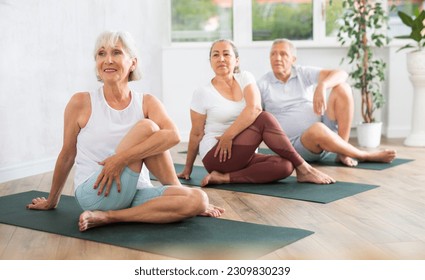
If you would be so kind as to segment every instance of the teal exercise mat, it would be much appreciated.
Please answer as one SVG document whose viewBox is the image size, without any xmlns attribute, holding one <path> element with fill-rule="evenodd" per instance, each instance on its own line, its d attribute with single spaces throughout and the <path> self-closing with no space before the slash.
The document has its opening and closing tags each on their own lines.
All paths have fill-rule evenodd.
<svg viewBox="0 0 425 280">
<path fill-rule="evenodd" d="M 31 191 L 0 197 L 0 223 L 12 225 L 71 237 L 103 243 L 159 254 L 181 259 L 251 259 L 258 258 L 312 234 L 313 232 L 301 229 L 271 226 L 228 220 L 220 218 L 196 217 L 175 223 L 167 224 L 125 223 L 113 224 L 88 230 L 84 232 L 78 231 L 78 219 L 82 211 L 72 196 L 62 195 L 59 205 L 55 210 L 43 211 L 27 210 L 25 206 L 35 197 L 48 196 L 46 192 Z"/>
<path fill-rule="evenodd" d="M 337 154 L 331 154 L 328 156 L 323 160 L 311 163 L 316 165 L 323 166 L 330 166 L 341 167 L 356 168 L 374 170 L 383 170 L 400 165 L 406 163 L 413 161 L 413 159 L 410 159 L 396 158 L 390 163 L 368 162 L 359 162 L 357 166 L 351 167 L 335 161 L 336 155 Z M 267 148 L 259 148 L 259 153 L 266 154 L 273 154 L 275 153 L 271 150 Z"/>
<path fill-rule="evenodd" d="M 264 184 L 239 184 L 235 183 L 231 184 L 208 185 L 209 188 L 213 188 L 241 192 L 270 196 L 292 199 L 320 203 L 327 203 L 347 197 L 379 187 L 374 185 L 363 184 L 337 181 L 335 184 L 323 185 L 308 183 L 301 183 L 297 182 L 295 177 L 291 176 L 283 180 L 277 182 Z M 190 180 L 179 179 L 181 183 L 187 185 L 200 186 L 200 182 L 208 174 L 204 167 L 194 165 Z M 177 173 L 182 171 L 185 166 L 181 164 L 174 164 Z M 155 179 L 151 174 L 151 178 L 155 180 Z"/>
</svg>

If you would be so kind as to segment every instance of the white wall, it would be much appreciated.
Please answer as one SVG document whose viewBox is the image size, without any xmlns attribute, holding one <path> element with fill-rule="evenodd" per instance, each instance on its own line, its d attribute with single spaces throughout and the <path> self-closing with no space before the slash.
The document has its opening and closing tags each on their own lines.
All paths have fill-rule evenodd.
<svg viewBox="0 0 425 280">
<path fill-rule="evenodd" d="M 161 48 L 164 38 L 165 23 L 159 15 L 167 8 L 167 0 L 123 0 L 119 1 L 107 0 L 0 0 L 0 28 L 1 32 L 0 49 L 0 182 L 47 171 L 52 169 L 62 143 L 63 113 L 66 103 L 74 92 L 96 89 L 99 85 L 94 74 L 94 60 L 92 54 L 95 41 L 99 33 L 105 30 L 128 30 L 135 38 L 140 49 L 143 80 L 131 84 L 135 89 L 151 92 L 161 98 Z"/>
<path fill-rule="evenodd" d="M 388 88 L 387 97 L 388 101 L 385 108 L 386 112 L 385 121 L 387 124 L 386 136 L 390 138 L 394 138 L 407 137 L 411 128 L 412 115 L 411 115 L 413 103 L 413 87 L 410 82 L 406 64 L 406 51 L 397 52 L 398 46 L 389 48 L 388 75 Z"/>
<path fill-rule="evenodd" d="M 174 47 L 164 47 L 163 52 L 163 101 L 168 111 L 177 124 L 181 131 L 183 140 L 188 141 L 190 129 L 189 105 L 193 91 L 199 86 L 208 82 L 213 76 L 208 60 L 209 44 L 185 47 L 181 45 Z M 405 53 L 396 53 L 398 44 L 378 51 L 377 55 L 385 60 L 388 65 L 388 75 L 383 87 L 387 102 L 383 110 L 377 112 L 376 118 L 383 121 L 383 135 L 390 137 L 406 137 L 410 129 L 410 110 L 413 98 L 412 94 L 413 89 L 409 81 L 405 63 Z M 347 49 L 334 46 L 316 46 L 310 47 L 298 46 L 298 64 L 315 66 L 327 68 L 341 68 L 349 72 L 350 68 L 346 62 L 340 64 L 341 60 L 346 54 Z M 268 53 L 271 44 L 258 44 L 253 46 L 245 46 L 239 47 L 241 68 L 251 72 L 258 78 L 270 70 Z M 360 96 L 359 92 L 353 91 L 356 104 L 353 126 L 362 121 L 359 108 Z M 353 136 L 357 132 L 353 130 Z"/>
<path fill-rule="evenodd" d="M 212 76 L 208 60 L 209 44 L 186 47 L 170 47 L 168 43 L 169 21 L 168 0 L 32 0 L 0 0 L 0 182 L 6 181 L 52 170 L 62 142 L 63 116 L 64 107 L 73 93 L 95 89 L 100 85 L 95 79 L 92 53 L 95 40 L 98 34 L 107 29 L 126 30 L 132 33 L 139 46 L 143 76 L 142 81 L 135 82 L 131 85 L 137 90 L 150 92 L 162 99 L 167 109 L 178 125 L 184 140 L 188 139 L 190 127 L 189 104 L 194 89 L 210 80 Z M 388 63 L 389 73 L 386 89 L 388 102 L 382 115 L 385 136 L 393 137 L 406 137 L 410 129 L 411 110 L 413 89 L 408 79 L 405 63 L 405 53 L 395 53 L 396 47 L 384 49 L 380 54 Z M 299 63 L 327 67 L 338 67 L 340 60 L 345 54 L 345 50 L 334 46 L 317 46 L 313 47 L 299 46 Z M 252 72 L 257 78 L 269 70 L 268 59 L 269 44 L 257 44 L 253 46 L 239 46 L 241 58 L 241 67 Z"/>
</svg>

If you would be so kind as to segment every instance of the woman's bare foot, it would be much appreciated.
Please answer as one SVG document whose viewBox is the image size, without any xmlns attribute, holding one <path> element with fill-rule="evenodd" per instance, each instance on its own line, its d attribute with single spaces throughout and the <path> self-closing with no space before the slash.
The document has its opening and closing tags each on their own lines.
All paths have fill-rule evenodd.
<svg viewBox="0 0 425 280">
<path fill-rule="evenodd" d="M 201 187 L 205 187 L 206 185 L 213 184 L 218 184 L 229 183 L 230 181 L 230 177 L 228 173 L 225 174 L 214 171 L 212 172 L 206 176 L 205 176 L 201 182 Z"/>
<path fill-rule="evenodd" d="M 304 163 L 297 167 L 296 169 L 297 181 L 300 182 L 308 182 L 318 184 L 328 184 L 335 183 L 335 180 L 331 177 L 324 173 L 314 168 L 306 162 L 304 162 Z"/>
<path fill-rule="evenodd" d="M 370 152 L 366 152 L 366 154 L 361 160 L 372 162 L 377 162 L 388 163 L 392 162 L 395 159 L 396 155 L 396 151 L 394 150 L 390 150 L 386 149 L 384 150 L 374 151 Z"/>
<path fill-rule="evenodd" d="M 346 166 L 353 167 L 358 165 L 358 161 L 350 157 L 338 154 L 335 160 L 337 162 L 339 162 Z"/>
<path fill-rule="evenodd" d="M 91 228 L 96 227 L 107 224 L 107 216 L 106 212 L 98 211 L 85 211 L 80 215 L 79 222 L 79 230 L 82 231 L 86 231 L 86 230 Z"/>
<path fill-rule="evenodd" d="M 210 203 L 204 213 L 199 214 L 199 216 L 216 217 L 216 218 L 219 217 L 224 213 L 225 209 L 211 204 Z"/>
</svg>

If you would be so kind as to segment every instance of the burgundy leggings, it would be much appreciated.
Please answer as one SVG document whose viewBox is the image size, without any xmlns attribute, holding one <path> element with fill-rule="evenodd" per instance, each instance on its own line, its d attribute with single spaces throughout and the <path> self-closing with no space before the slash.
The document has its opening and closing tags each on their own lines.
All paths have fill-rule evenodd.
<svg viewBox="0 0 425 280">
<path fill-rule="evenodd" d="M 267 112 L 262 112 L 250 126 L 233 139 L 232 151 L 232 157 L 224 162 L 220 162 L 218 157 L 213 157 L 218 144 L 213 147 L 205 156 L 202 161 L 206 169 L 209 173 L 216 171 L 222 173 L 229 173 L 230 177 L 230 182 L 237 183 L 264 183 L 276 181 L 287 177 L 293 172 L 294 168 L 302 164 L 304 161 L 300 155 L 295 151 L 288 138 L 281 128 L 274 116 Z M 262 141 L 273 151 L 278 155 L 271 155 L 259 154 L 255 152 Z"/>
</svg>

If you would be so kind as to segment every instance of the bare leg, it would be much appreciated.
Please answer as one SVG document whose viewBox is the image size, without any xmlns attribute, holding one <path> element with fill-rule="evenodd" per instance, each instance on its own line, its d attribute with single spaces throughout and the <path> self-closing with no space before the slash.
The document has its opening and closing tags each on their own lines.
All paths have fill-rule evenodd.
<svg viewBox="0 0 425 280">
<path fill-rule="evenodd" d="M 348 142 L 350 134 L 352 119 L 353 119 L 354 105 L 351 88 L 348 84 L 344 83 L 333 88 L 329 97 L 327 114 L 330 120 L 335 120 L 338 124 L 338 134 L 341 139 L 345 141 L 348 145 L 339 145 L 338 139 L 329 137 L 329 142 L 323 142 L 319 143 L 323 148 L 324 150 L 336 153 L 338 158 L 336 160 L 348 166 L 356 166 L 358 162 L 353 158 L 355 158 L 361 161 L 390 162 L 395 158 L 396 154 L 395 150 L 385 150 L 370 152 L 365 152 L 357 149 L 350 145 Z"/>
<path fill-rule="evenodd" d="M 353 119 L 354 105 L 351 88 L 348 84 L 344 83 L 333 88 L 330 94 L 328 102 L 328 107 L 326 113 L 330 120 L 336 120 L 338 124 L 338 135 L 344 140 L 348 142 L 350 134 L 352 119 Z"/>
<path fill-rule="evenodd" d="M 335 183 L 335 181 L 333 178 L 314 168 L 306 162 L 303 163 L 303 164 L 297 167 L 296 166 L 297 181 L 300 182 L 309 182 L 319 184 L 328 184 Z"/>
<path fill-rule="evenodd" d="M 102 211 L 85 211 L 80 215 L 79 226 L 80 231 L 84 231 L 90 228 L 112 223 L 125 222 L 170 223 L 197 215 L 217 217 L 223 213 L 224 209 L 209 204 L 209 199 L 204 191 L 197 189 L 182 187 L 177 178 L 172 162 L 170 154 L 166 151 L 146 158 L 144 160 L 146 164 L 160 180 L 164 184 L 172 184 L 175 186 L 170 186 L 164 191 L 163 195 L 140 205 L 130 208 L 120 210 Z M 154 135 L 159 129 L 155 123 L 147 119 L 141 121 L 135 125 L 123 139 L 117 147 L 116 152 L 119 153 L 131 148 L 145 141 Z M 129 168 L 136 172 L 140 172 L 143 161 L 136 161 L 129 164 Z"/>
<path fill-rule="evenodd" d="M 202 190 L 178 186 L 171 186 L 165 191 L 163 195 L 138 206 L 121 210 L 105 211 L 85 211 L 80 215 L 79 224 L 80 231 L 84 231 L 90 228 L 96 227 L 112 223 L 125 222 L 165 223 L 169 223 L 178 221 L 198 215 L 217 217 L 223 213 L 225 209 L 209 205 L 207 195 Z"/>
<path fill-rule="evenodd" d="M 354 104 L 351 87 L 346 83 L 344 83 L 333 88 L 330 94 L 328 102 L 326 114 L 330 120 L 335 120 L 338 124 L 338 134 L 342 139 L 348 143 L 350 135 L 351 125 L 353 117 L 354 108 Z M 348 166 L 356 166 L 357 164 L 356 160 L 346 155 L 342 154 L 337 154 L 336 160 L 339 161 Z"/>
<path fill-rule="evenodd" d="M 181 185 L 180 181 L 179 181 L 175 170 L 170 152 L 166 150 L 166 152 L 150 157 L 146 158 L 144 162 L 149 170 L 158 180 L 161 184 L 166 185 Z"/>
<path fill-rule="evenodd" d="M 143 119 L 138 122 L 130 129 L 117 146 L 115 150 L 116 154 L 106 158 L 102 164 L 104 167 L 101 171 L 95 183 L 95 187 L 99 186 L 99 194 L 102 193 L 106 185 L 105 197 L 106 195 L 107 197 L 114 179 L 116 182 L 118 191 L 120 191 L 121 183 L 119 178 L 121 173 L 126 166 L 133 171 L 140 174 L 144 158 L 152 156 L 162 153 L 171 146 L 174 142 L 164 144 L 165 141 L 161 141 L 155 137 L 155 133 L 159 131 L 159 127 L 152 121 L 148 119 Z M 130 158 L 126 154 L 128 150 L 133 154 L 137 153 L 137 156 Z"/>
<path fill-rule="evenodd" d="M 216 171 L 212 171 L 211 173 L 204 177 L 201 183 L 201 187 L 204 187 L 209 184 L 220 184 L 229 183 L 230 181 L 230 174 L 228 173 L 220 173 Z"/>
<path fill-rule="evenodd" d="M 145 158 L 144 162 L 151 173 L 164 185 L 180 185 L 180 183 L 175 172 L 170 152 L 167 149 L 167 151 Z M 159 127 L 153 122 L 147 119 L 144 119 L 136 124 L 126 135 L 117 147 L 116 152 L 125 151 L 139 144 L 154 135 L 155 132 L 159 131 Z M 140 172 L 142 162 L 138 162 L 130 163 L 129 168 L 136 172 Z"/>
<path fill-rule="evenodd" d="M 144 162 L 151 173 L 164 185 L 168 185 L 181 186 L 181 184 L 176 174 L 171 155 L 169 151 L 165 151 L 165 152 L 157 155 L 146 158 Z M 200 215 L 204 216 L 208 216 L 217 217 L 221 215 L 223 209 L 212 204 L 208 204 L 206 210 Z"/>
<path fill-rule="evenodd" d="M 367 161 L 389 163 L 396 157 L 396 150 L 366 151 L 360 150 L 344 140 L 332 131 L 325 125 L 321 123 L 315 123 L 302 135 L 301 140 L 304 146 L 313 153 L 319 153 L 324 150 L 348 157 L 357 159 L 361 161 Z"/>
</svg>

